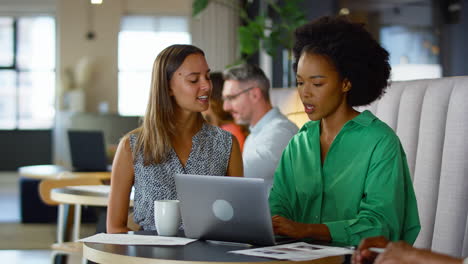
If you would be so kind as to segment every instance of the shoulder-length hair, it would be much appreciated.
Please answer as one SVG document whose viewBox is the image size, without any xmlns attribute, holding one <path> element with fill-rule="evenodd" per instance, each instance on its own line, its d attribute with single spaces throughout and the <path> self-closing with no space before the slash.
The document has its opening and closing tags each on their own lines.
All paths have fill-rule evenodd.
<svg viewBox="0 0 468 264">
<path fill-rule="evenodd" d="M 145 115 L 141 126 L 128 134 L 137 133 L 137 139 L 133 151 L 134 160 L 138 152 L 143 151 L 144 163 L 145 166 L 153 163 L 157 164 L 165 161 L 169 154 L 171 149 L 171 137 L 175 132 L 174 107 L 175 101 L 170 95 L 170 81 L 174 73 L 182 64 L 187 57 L 192 54 L 198 54 L 205 55 L 201 49 L 192 45 L 186 45 L 176 44 L 168 47 L 161 51 L 155 60 L 153 65 L 152 76 L 149 99 Z"/>
</svg>

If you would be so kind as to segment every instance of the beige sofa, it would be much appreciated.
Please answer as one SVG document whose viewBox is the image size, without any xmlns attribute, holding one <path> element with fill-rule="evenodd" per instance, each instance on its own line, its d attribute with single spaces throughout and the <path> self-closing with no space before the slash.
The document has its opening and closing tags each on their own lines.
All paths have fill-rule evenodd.
<svg viewBox="0 0 468 264">
<path fill-rule="evenodd" d="M 368 106 L 359 108 L 360 110 L 368 109 L 395 130 L 399 137 L 406 152 L 418 203 L 422 229 L 416 241 L 414 246 L 425 248 L 459 257 L 468 255 L 468 77 L 454 77 L 440 79 L 394 82 L 381 99 Z M 304 115 L 299 114 L 303 109 L 295 89 L 273 89 L 272 100 L 281 110 L 294 120 L 298 120 L 299 126 L 303 120 Z"/>
</svg>

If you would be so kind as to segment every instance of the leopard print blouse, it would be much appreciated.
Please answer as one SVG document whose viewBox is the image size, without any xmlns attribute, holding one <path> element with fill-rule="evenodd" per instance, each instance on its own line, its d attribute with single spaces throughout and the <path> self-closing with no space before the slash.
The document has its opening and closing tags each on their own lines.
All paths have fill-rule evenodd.
<svg viewBox="0 0 468 264">
<path fill-rule="evenodd" d="M 228 132 L 214 126 L 204 123 L 201 129 L 192 139 L 192 150 L 184 168 L 174 150 L 172 149 L 166 161 L 163 163 L 144 166 L 143 157 L 143 151 L 137 153 L 134 163 L 134 221 L 145 230 L 155 230 L 154 205 L 154 200 L 171 200 L 178 199 L 176 191 L 174 175 L 177 173 L 185 174 L 214 175 L 222 176 L 226 174 L 232 146 L 232 135 Z M 136 144 L 137 135 L 133 133 L 130 137 L 130 144 L 133 152 Z"/>
</svg>

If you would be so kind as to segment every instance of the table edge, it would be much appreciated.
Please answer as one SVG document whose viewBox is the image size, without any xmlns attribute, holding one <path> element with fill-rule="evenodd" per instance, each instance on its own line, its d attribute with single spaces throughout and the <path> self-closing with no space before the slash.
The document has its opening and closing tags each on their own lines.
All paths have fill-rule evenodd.
<svg viewBox="0 0 468 264">
<path fill-rule="evenodd" d="M 338 259 L 341 259 L 341 264 L 343 262 L 344 256 L 335 256 L 318 259 L 314 260 L 302 261 L 287 261 L 275 260 L 263 262 L 231 262 L 195 261 L 177 260 L 159 259 L 139 257 L 129 256 L 113 253 L 101 251 L 95 249 L 87 246 L 85 241 L 83 244 L 83 257 L 91 261 L 98 263 L 110 263 L 143 264 L 141 263 L 150 264 L 161 264 L 165 263 L 172 264 L 239 264 L 310 264 L 328 264 L 337 263 Z"/>
<path fill-rule="evenodd" d="M 74 194 L 70 194 L 58 192 L 52 190 L 51 193 L 51 199 L 55 201 L 60 203 L 71 204 L 77 204 L 93 206 L 107 206 L 108 202 L 108 197 L 98 196 L 93 196 L 89 195 L 87 196 Z"/>
</svg>

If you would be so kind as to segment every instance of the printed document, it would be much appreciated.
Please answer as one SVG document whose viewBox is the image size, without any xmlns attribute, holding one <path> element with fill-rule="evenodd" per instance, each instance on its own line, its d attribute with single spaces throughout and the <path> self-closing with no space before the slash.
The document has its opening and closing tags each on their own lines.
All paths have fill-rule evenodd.
<svg viewBox="0 0 468 264">
<path fill-rule="evenodd" d="M 303 261 L 308 260 L 312 260 L 326 257 L 350 254 L 353 254 L 354 250 L 345 248 L 325 246 L 319 245 L 310 244 L 303 242 L 296 242 L 298 243 L 285 244 L 276 246 L 266 247 L 251 249 L 242 250 L 230 251 L 230 253 L 240 254 L 252 256 L 270 258 L 284 260 Z"/>
<path fill-rule="evenodd" d="M 191 239 L 179 237 L 170 237 L 151 235 L 122 234 L 112 234 L 101 233 L 85 238 L 78 240 L 78 241 L 82 242 L 103 243 L 107 244 L 128 245 L 155 245 L 166 246 L 185 245 L 190 243 L 196 241 L 196 239 Z"/>
</svg>

